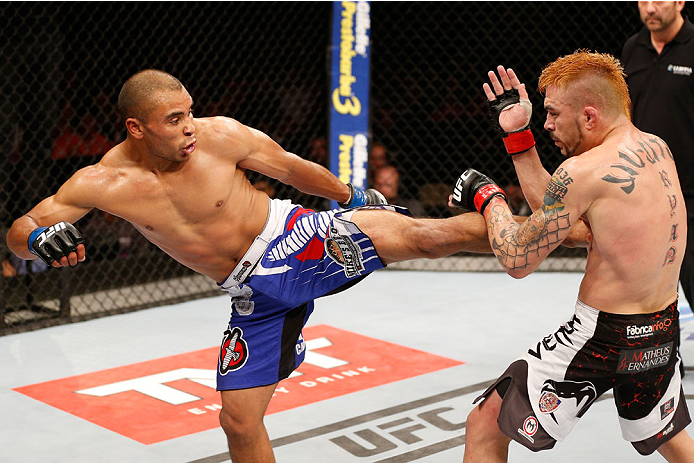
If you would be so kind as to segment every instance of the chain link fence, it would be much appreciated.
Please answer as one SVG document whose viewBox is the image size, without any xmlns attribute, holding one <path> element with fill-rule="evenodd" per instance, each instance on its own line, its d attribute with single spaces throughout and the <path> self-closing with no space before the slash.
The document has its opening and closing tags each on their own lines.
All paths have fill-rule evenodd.
<svg viewBox="0 0 694 463">
<path fill-rule="evenodd" d="M 269 134 L 286 149 L 319 163 L 326 163 L 328 72 L 331 3 L 327 2 L 234 2 L 230 3 L 142 2 L 8 2 L 0 4 L 4 25 L 0 32 L 1 130 L 6 146 L 0 162 L 4 176 L 0 206 L 3 231 L 41 199 L 50 195 L 78 168 L 97 162 L 102 154 L 126 136 L 114 110 L 118 92 L 127 77 L 144 68 L 160 68 L 177 76 L 194 96 L 196 115 L 227 115 Z M 398 200 L 431 217 L 447 217 L 453 213 L 445 204 L 452 184 L 463 169 L 471 165 L 512 189 L 517 182 L 511 161 L 486 118 L 486 104 L 481 88 L 487 72 L 499 64 L 513 67 L 529 88 L 535 111 L 533 127 L 546 168 L 554 169 L 562 160 L 543 132 L 542 100 L 534 90 L 541 68 L 558 56 L 582 47 L 619 55 L 624 41 L 641 27 L 635 2 L 373 2 L 372 6 L 372 146 L 378 146 L 400 175 Z M 77 267 L 58 271 L 13 258 L 2 242 L 4 276 L 0 282 L 0 334 L 179 301 L 218 293 L 215 283 L 177 264 L 120 219 L 95 210 L 76 224 L 85 234 L 89 260 Z M 409 264 L 407 268 L 438 270 L 499 270 L 494 259 L 462 255 L 447 259 Z M 291 199 L 307 207 L 324 210 L 329 204 L 320 198 L 311 197 L 256 174 L 249 174 L 250 181 L 274 196 Z M 545 270 L 576 270 L 582 268 L 582 251 L 560 249 Z"/>
</svg>

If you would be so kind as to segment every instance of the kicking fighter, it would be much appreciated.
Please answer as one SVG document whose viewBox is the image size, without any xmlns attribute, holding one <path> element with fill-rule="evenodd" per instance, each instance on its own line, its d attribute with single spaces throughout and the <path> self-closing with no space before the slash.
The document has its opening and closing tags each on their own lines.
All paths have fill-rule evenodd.
<svg viewBox="0 0 694 463">
<path fill-rule="evenodd" d="M 552 448 L 558 440 L 562 440 L 598 397 L 612 388 L 624 438 L 644 456 L 657 450 L 670 462 L 694 462 L 694 442 L 684 429 L 690 422 L 679 371 L 677 294 L 679 272 L 686 243 L 686 211 L 672 154 L 661 138 L 637 130 L 630 120 L 630 99 L 621 64 L 611 55 L 579 51 L 555 60 L 543 70 L 538 83 L 547 115 L 544 127 L 567 159 L 550 175 L 541 164 L 529 126 L 531 110 L 527 92 L 511 69 L 497 68 L 500 80 L 490 71 L 491 86 L 484 84 L 494 125 L 502 132 L 525 194 L 535 212 L 522 225 L 513 220 L 502 190 L 480 172 L 470 169 L 460 177 L 451 202 L 483 213 L 491 246 L 505 272 L 518 279 L 530 274 L 565 238 L 574 224 L 584 221 L 591 231 L 585 274 L 580 286 L 574 314 L 558 330 L 527 349 L 478 400 L 485 398 L 468 416 L 464 462 L 495 462 L 508 460 L 508 445 L 512 439 L 534 451 Z"/>
<path fill-rule="evenodd" d="M 232 313 L 220 351 L 217 384 L 222 396 L 221 423 L 227 438 L 233 462 L 266 462 L 275 460 L 262 418 L 278 382 L 288 376 L 303 361 L 305 350 L 301 331 L 313 309 L 313 299 L 344 289 L 389 263 L 416 258 L 437 258 L 460 251 L 490 252 L 484 220 L 477 212 L 446 219 L 413 219 L 394 206 L 388 206 L 380 193 L 344 184 L 323 167 L 286 151 L 265 134 L 227 117 L 193 118 L 191 97 L 178 79 L 158 70 L 144 70 L 126 80 L 117 103 L 127 129 L 127 139 L 106 153 L 100 162 L 77 171 L 60 189 L 14 222 L 6 238 L 11 251 L 25 260 L 38 256 L 53 267 L 73 266 L 85 260 L 83 238 L 72 224 L 96 207 L 128 221 L 153 243 L 182 264 L 215 280 L 231 297 Z M 246 169 L 259 172 L 305 192 L 338 201 L 346 209 L 314 213 L 286 200 L 273 199 L 252 187 L 245 175 Z M 576 243 L 585 241 L 585 230 L 576 231 Z"/>
</svg>

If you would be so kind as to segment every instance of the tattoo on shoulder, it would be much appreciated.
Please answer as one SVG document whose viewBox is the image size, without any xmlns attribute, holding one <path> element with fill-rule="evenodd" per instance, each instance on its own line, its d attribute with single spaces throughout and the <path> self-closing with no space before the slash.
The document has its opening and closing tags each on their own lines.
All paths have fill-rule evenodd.
<svg viewBox="0 0 694 463">
<path fill-rule="evenodd" d="M 674 160 L 672 153 L 664 142 L 658 137 L 648 139 L 646 143 L 638 142 L 639 147 L 635 150 L 629 147 L 623 149 L 618 151 L 618 156 L 624 163 L 616 163 L 611 165 L 612 169 L 619 169 L 615 174 L 610 173 L 601 178 L 608 183 L 620 184 L 622 189 L 626 194 L 630 194 L 634 189 L 636 185 L 636 178 L 639 174 L 639 170 L 647 166 L 646 161 L 652 165 L 667 158 Z"/>
<path fill-rule="evenodd" d="M 662 180 L 665 188 L 668 188 L 672 186 L 672 184 L 669 178 L 667 171 L 663 170 L 662 169 L 659 173 Z"/>
</svg>

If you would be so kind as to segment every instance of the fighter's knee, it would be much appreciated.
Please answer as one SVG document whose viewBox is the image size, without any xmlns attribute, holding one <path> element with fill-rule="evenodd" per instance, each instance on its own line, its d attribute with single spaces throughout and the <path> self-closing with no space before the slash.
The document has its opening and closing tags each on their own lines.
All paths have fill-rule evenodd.
<svg viewBox="0 0 694 463">
<path fill-rule="evenodd" d="M 486 400 L 473 409 L 469 414 L 466 421 L 466 442 L 472 444 L 478 441 L 484 442 L 492 440 L 506 441 L 507 437 L 500 430 L 497 422 L 499 409 L 494 400 L 484 399 Z"/>
<path fill-rule="evenodd" d="M 466 440 L 469 441 L 475 438 L 479 438 L 489 428 L 484 424 L 488 422 L 488 418 L 485 417 L 485 413 L 481 411 L 479 406 L 477 406 L 469 413 L 466 422 Z"/>
<path fill-rule="evenodd" d="M 438 231 L 421 220 L 413 220 L 408 235 L 408 241 L 414 248 L 415 254 L 423 258 L 434 259 L 444 257 L 448 254 L 441 245 L 441 241 L 438 236 Z"/>
<path fill-rule="evenodd" d="M 230 442 L 240 444 L 254 440 L 256 431 L 257 433 L 258 424 L 244 417 L 235 415 L 224 409 L 220 410 L 219 418 L 220 424 Z"/>
</svg>

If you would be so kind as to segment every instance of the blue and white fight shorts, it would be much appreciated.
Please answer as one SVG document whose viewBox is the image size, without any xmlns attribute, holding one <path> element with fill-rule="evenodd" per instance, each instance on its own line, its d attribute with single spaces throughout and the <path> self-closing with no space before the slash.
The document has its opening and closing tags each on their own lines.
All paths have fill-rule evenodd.
<svg viewBox="0 0 694 463">
<path fill-rule="evenodd" d="M 293 204 L 288 200 L 270 200 L 270 209 L 266 225 L 234 270 L 220 287 L 231 296 L 232 315 L 220 349 L 217 374 L 217 390 L 232 390 L 273 384 L 289 376 L 305 359 L 305 343 L 301 331 L 313 309 L 313 299 L 341 291 L 355 284 L 371 272 L 384 267 L 371 241 L 350 219 L 355 210 L 367 208 L 385 209 L 407 214 L 408 210 L 394 206 L 368 206 L 356 209 L 315 212 Z"/>
</svg>

